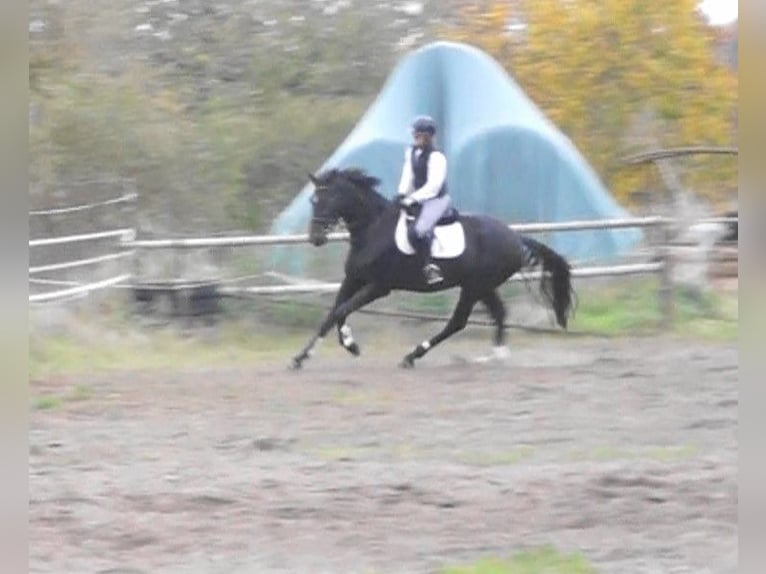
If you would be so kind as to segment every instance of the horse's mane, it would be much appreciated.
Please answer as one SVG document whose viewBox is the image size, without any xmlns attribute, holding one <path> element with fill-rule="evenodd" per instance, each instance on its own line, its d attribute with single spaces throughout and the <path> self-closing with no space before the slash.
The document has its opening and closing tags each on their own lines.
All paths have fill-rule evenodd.
<svg viewBox="0 0 766 574">
<path fill-rule="evenodd" d="M 381 182 L 379 178 L 367 174 L 365 170 L 360 168 L 347 168 L 340 171 L 339 174 L 358 186 L 369 189 L 373 191 L 377 191 L 376 188 Z"/>
<path fill-rule="evenodd" d="M 366 192 L 377 199 L 387 204 L 390 201 L 377 190 L 377 186 L 382 182 L 379 178 L 369 175 L 364 169 L 357 167 L 350 167 L 341 169 L 333 168 L 322 173 L 319 177 L 320 181 L 331 182 L 338 178 L 344 179 L 359 189 Z"/>
<path fill-rule="evenodd" d="M 320 174 L 318 179 L 329 183 L 337 178 L 342 178 L 359 187 L 375 191 L 375 188 L 380 184 L 380 180 L 373 176 L 368 175 L 364 169 L 356 167 L 339 169 L 337 168 L 332 168 Z"/>
</svg>

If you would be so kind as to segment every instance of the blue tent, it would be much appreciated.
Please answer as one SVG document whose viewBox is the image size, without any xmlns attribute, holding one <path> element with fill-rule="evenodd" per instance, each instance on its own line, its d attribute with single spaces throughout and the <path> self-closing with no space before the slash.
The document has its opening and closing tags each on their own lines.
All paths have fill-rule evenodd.
<svg viewBox="0 0 766 574">
<path fill-rule="evenodd" d="M 378 97 L 345 140 L 320 168 L 360 166 L 383 181 L 379 190 L 392 197 L 400 179 L 405 146 L 410 142 L 410 122 L 417 114 L 430 114 L 438 123 L 437 145 L 449 159 L 448 184 L 456 207 L 461 211 L 491 214 L 508 223 L 565 221 L 630 217 L 604 187 L 597 175 L 567 137 L 539 110 L 495 60 L 474 47 L 459 43 L 439 42 L 424 47 L 406 56 L 393 71 Z M 550 233 L 541 238 L 569 258 L 605 261 L 623 255 L 637 244 L 643 236 L 639 230 L 622 229 Z M 275 221 L 271 231 L 276 234 L 305 233 L 309 224 L 311 209 L 308 199 L 313 187 L 309 182 Z"/>
</svg>

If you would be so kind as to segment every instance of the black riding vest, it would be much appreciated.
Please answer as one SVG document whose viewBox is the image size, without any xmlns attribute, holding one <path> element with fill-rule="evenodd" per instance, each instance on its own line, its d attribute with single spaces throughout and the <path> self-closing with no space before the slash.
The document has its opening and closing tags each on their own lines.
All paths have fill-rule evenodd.
<svg viewBox="0 0 766 574">
<path fill-rule="evenodd" d="M 430 155 L 434 148 L 430 146 L 423 147 L 421 152 L 417 158 L 415 153 L 418 148 L 416 146 L 412 148 L 411 157 L 411 162 L 414 182 L 413 180 L 414 189 L 416 190 L 423 186 L 427 181 L 428 169 L 428 163 Z M 436 197 L 443 197 L 447 192 L 447 185 L 446 180 L 441 187 Z"/>
</svg>

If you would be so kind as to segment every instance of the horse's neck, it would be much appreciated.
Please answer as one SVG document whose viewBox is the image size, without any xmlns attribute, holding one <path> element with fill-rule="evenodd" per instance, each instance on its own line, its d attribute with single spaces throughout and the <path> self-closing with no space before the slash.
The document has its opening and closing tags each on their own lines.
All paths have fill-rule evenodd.
<svg viewBox="0 0 766 574">
<path fill-rule="evenodd" d="M 391 204 L 388 200 L 373 190 L 367 190 L 366 204 L 367 210 L 373 219 L 379 218 L 387 209 Z"/>
<path fill-rule="evenodd" d="M 360 201 L 354 215 L 346 221 L 347 226 L 352 235 L 352 240 L 356 235 L 356 239 L 360 239 L 365 235 L 367 230 L 374 226 L 390 205 L 390 203 L 373 191 L 368 191 L 369 195 L 365 197 L 363 201 Z"/>
<path fill-rule="evenodd" d="M 363 225 L 353 226 L 349 228 L 350 236 L 350 242 L 352 249 L 358 252 L 367 251 L 371 249 L 377 252 L 376 245 L 382 245 L 388 240 L 393 240 L 393 232 L 397 219 L 395 215 L 398 211 L 389 204 L 385 204 L 388 206 L 371 215 L 368 221 Z"/>
</svg>

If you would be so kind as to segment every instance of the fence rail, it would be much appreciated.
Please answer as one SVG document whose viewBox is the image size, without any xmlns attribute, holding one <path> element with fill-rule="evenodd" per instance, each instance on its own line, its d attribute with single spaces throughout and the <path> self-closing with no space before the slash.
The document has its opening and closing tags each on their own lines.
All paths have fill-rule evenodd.
<svg viewBox="0 0 766 574">
<path fill-rule="evenodd" d="M 92 291 L 98 290 L 117 285 L 126 281 L 131 278 L 131 274 L 123 274 L 118 276 L 96 282 L 47 293 L 34 294 L 29 296 L 29 302 L 35 303 L 56 300 L 86 294 Z"/>
<path fill-rule="evenodd" d="M 93 265 L 100 263 L 132 257 L 135 253 L 135 249 L 128 251 L 123 251 L 85 259 L 59 263 L 30 267 L 28 272 L 31 274 L 69 269 Z"/>
<path fill-rule="evenodd" d="M 135 229 L 126 228 L 109 231 L 33 240 L 29 242 L 30 247 L 35 247 L 101 239 L 117 238 L 121 252 L 87 259 L 30 267 L 29 274 L 79 267 L 122 258 L 134 258 L 143 250 L 180 250 L 228 247 L 267 246 L 305 244 L 310 240 L 307 234 L 256 236 L 252 235 L 180 238 L 136 239 Z M 657 247 L 657 255 L 651 263 L 574 267 L 571 276 L 580 278 L 648 274 L 660 274 L 662 278 L 659 296 L 667 325 L 672 319 L 672 283 L 670 279 L 672 260 L 668 247 L 669 229 L 683 220 L 657 216 L 637 218 L 546 223 L 528 223 L 514 224 L 507 226 L 520 233 L 573 232 L 586 230 L 640 228 L 661 228 L 665 230 L 663 244 Z M 219 294 L 226 296 L 255 296 L 334 293 L 341 287 L 339 282 L 308 281 L 288 285 L 254 286 L 217 285 Z M 86 294 L 98 289 L 113 288 L 143 288 L 126 282 L 135 275 L 129 273 L 98 282 L 75 286 L 54 292 L 30 295 L 29 302 L 53 301 Z M 540 278 L 543 272 L 533 271 L 512 277 L 508 282 L 521 282 Z M 189 288 L 200 281 L 179 281 L 163 288 L 168 291 L 176 291 Z M 736 217 L 714 217 L 697 220 L 696 223 L 731 223 L 739 221 Z M 350 237 L 346 231 L 328 234 L 328 242 L 347 241 Z"/>
<path fill-rule="evenodd" d="M 127 266 L 135 259 L 136 251 L 123 249 L 122 243 L 136 238 L 136 209 L 138 197 L 134 181 L 126 179 L 109 177 L 70 182 L 71 187 L 90 186 L 108 186 L 112 191 L 109 198 L 75 205 L 40 208 L 29 211 L 30 222 L 37 218 L 72 216 L 71 225 L 81 217 L 88 216 L 93 210 L 102 209 L 119 213 L 125 227 L 114 229 L 101 229 L 69 235 L 38 238 L 29 241 L 30 252 L 35 247 L 35 256 L 49 247 L 74 245 L 82 243 L 92 244 L 103 243 L 104 248 L 99 247 L 100 253 L 82 253 L 80 249 L 73 249 L 81 255 L 71 255 L 72 250 L 66 249 L 71 260 L 51 260 L 51 253 L 46 251 L 48 262 L 28 267 L 29 283 L 37 289 L 44 285 L 55 286 L 58 290 L 28 294 L 29 303 L 65 301 L 85 296 L 97 290 L 119 287 L 125 284 L 133 275 Z M 64 272 L 80 268 L 95 267 L 110 262 L 119 262 L 116 276 L 87 283 L 72 281 L 67 276 L 39 277 L 42 273 Z M 93 218 L 89 217 L 84 223 L 93 224 Z"/>
<path fill-rule="evenodd" d="M 226 295 L 278 295 L 316 293 L 336 293 L 342 283 L 336 282 L 315 282 L 303 284 L 270 286 L 240 287 L 223 287 L 220 292 Z M 655 263 L 622 265 L 612 266 L 597 266 L 577 268 L 572 269 L 571 273 L 572 277 L 583 277 L 620 276 L 662 272 L 664 265 L 661 261 Z M 542 278 L 543 273 L 539 271 L 521 273 L 510 278 L 506 283 L 523 282 Z"/>
<path fill-rule="evenodd" d="M 231 236 L 199 238 L 153 239 L 126 241 L 122 242 L 125 248 L 137 249 L 186 249 L 220 247 L 234 247 L 268 245 L 306 244 L 309 240 L 308 234 L 294 234 L 290 235 L 246 236 Z M 507 227 L 521 233 L 541 233 L 553 231 L 572 231 L 602 229 L 654 227 L 662 225 L 669 220 L 661 217 L 646 217 L 617 220 L 591 220 L 572 222 L 548 223 L 535 223 L 513 224 Z M 349 240 L 349 232 L 337 232 L 328 234 L 328 242 L 339 242 Z"/>
<path fill-rule="evenodd" d="M 733 147 L 695 146 L 685 147 L 661 149 L 641 153 L 623 158 L 623 163 L 630 165 L 634 165 L 651 162 L 672 157 L 676 157 L 690 155 L 738 155 L 738 148 Z"/>
<path fill-rule="evenodd" d="M 131 238 L 135 237 L 135 230 L 132 228 L 123 228 L 114 230 L 64 236 L 36 239 L 29 241 L 29 247 L 35 247 L 57 245 L 80 242 L 112 238 Z"/>
<path fill-rule="evenodd" d="M 200 237 L 188 238 L 158 239 L 143 239 L 123 241 L 122 247 L 132 249 L 192 249 L 222 247 L 234 247 L 303 244 L 309 241 L 309 234 L 290 234 L 286 235 Z M 630 228 L 640 228 L 657 227 L 681 222 L 681 220 L 655 216 L 638 218 L 576 221 L 572 222 L 511 224 L 508 227 L 520 233 L 538 233 Z M 725 217 L 701 218 L 697 223 L 729 223 L 736 222 L 737 218 Z M 327 235 L 328 242 L 340 242 L 349 240 L 349 232 L 335 232 Z"/>
<path fill-rule="evenodd" d="M 137 200 L 138 196 L 136 192 L 129 192 L 119 197 L 107 200 L 92 203 L 66 207 L 42 209 L 33 210 L 29 211 L 29 216 L 42 216 L 59 215 L 77 213 L 100 207 L 108 206 L 123 203 L 128 203 Z"/>
</svg>

